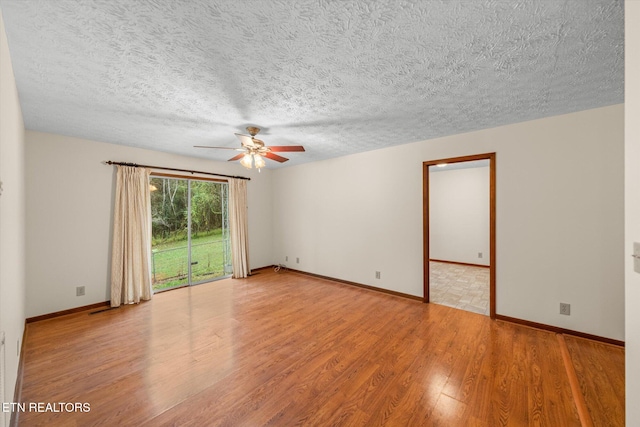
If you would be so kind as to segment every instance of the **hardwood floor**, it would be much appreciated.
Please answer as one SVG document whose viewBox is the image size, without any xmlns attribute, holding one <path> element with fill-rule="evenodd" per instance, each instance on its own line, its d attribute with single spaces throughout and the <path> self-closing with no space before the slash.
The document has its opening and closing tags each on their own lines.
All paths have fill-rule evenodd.
<svg viewBox="0 0 640 427">
<path fill-rule="evenodd" d="M 623 426 L 625 422 L 625 412 L 624 408 L 625 396 L 625 383 L 624 370 L 625 358 L 624 349 L 610 345 L 574 337 L 565 336 L 565 340 L 572 359 L 581 391 L 591 418 L 595 426 Z"/>
<path fill-rule="evenodd" d="M 264 271 L 245 280 L 230 279 L 155 295 L 152 301 L 92 315 L 83 313 L 27 324 L 22 402 L 89 402 L 90 412 L 23 412 L 17 417 L 20 425 L 219 426 L 376 426 L 579 426 L 580 422 L 556 335 L 435 304 L 429 304 L 294 273 Z M 624 349 L 576 338 L 565 339 L 594 425 L 624 425 Z"/>
</svg>

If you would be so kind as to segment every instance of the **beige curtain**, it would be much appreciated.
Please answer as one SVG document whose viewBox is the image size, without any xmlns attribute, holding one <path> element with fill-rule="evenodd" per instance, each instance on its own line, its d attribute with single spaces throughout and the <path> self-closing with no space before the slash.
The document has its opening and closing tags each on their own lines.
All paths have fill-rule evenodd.
<svg viewBox="0 0 640 427">
<path fill-rule="evenodd" d="M 246 278 L 250 273 L 249 268 L 248 245 L 248 229 L 247 206 L 247 181 L 240 179 L 229 179 L 229 225 L 231 241 L 232 273 L 232 278 Z"/>
<path fill-rule="evenodd" d="M 115 201 L 112 252 L 111 279 L 111 307 L 118 307 L 122 303 L 127 304 L 138 303 L 142 300 L 148 300 L 152 298 L 151 285 L 150 251 L 151 243 L 151 215 L 149 181 L 150 170 L 143 168 L 117 166 L 117 177 Z"/>
</svg>

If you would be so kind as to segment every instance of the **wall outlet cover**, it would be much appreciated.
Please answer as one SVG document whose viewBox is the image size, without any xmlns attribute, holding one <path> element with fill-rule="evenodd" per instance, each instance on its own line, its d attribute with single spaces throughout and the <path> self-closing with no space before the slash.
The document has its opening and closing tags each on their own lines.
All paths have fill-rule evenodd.
<svg viewBox="0 0 640 427">
<path fill-rule="evenodd" d="M 570 315 L 570 304 L 566 303 L 560 303 L 560 314 L 565 315 Z"/>
</svg>

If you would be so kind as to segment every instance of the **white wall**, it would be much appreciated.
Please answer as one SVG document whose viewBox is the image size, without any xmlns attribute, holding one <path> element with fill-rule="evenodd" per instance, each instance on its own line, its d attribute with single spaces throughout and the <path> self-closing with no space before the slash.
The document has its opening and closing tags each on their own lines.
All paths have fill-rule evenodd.
<svg viewBox="0 0 640 427">
<path fill-rule="evenodd" d="M 4 331 L 6 336 L 6 368 L 5 397 L 8 402 L 13 400 L 18 364 L 18 353 L 23 335 L 25 315 L 25 231 L 24 210 L 25 198 L 24 175 L 24 126 L 1 12 L 0 13 L 0 178 L 3 188 L 0 198 L 0 331 Z M 3 414 L 9 419 L 10 414 Z"/>
<path fill-rule="evenodd" d="M 57 135 L 26 131 L 27 240 L 27 294 L 26 315 L 30 317 L 110 300 L 109 292 L 112 215 L 115 185 L 115 167 L 100 163 L 109 160 L 204 171 L 251 177 L 248 187 L 250 256 L 250 267 L 255 268 L 273 264 L 271 253 L 271 213 L 271 170 L 265 169 L 260 172 L 245 169 L 237 163 L 217 162 Z M 85 296 L 75 297 L 75 286 L 86 286 Z"/>
<path fill-rule="evenodd" d="M 640 77 L 640 1 L 626 0 L 625 5 L 625 188 L 625 237 L 626 309 L 625 338 L 626 350 L 626 425 L 631 426 L 640 425 L 640 406 L 636 403 L 640 401 L 640 274 L 633 271 L 632 252 L 633 242 L 640 242 Z"/>
<path fill-rule="evenodd" d="M 422 161 L 483 153 L 496 152 L 497 180 L 497 313 L 504 315 L 620 340 L 624 338 L 623 205 L 623 104 L 383 149 L 274 171 L 274 261 L 305 271 L 419 296 L 423 294 L 422 223 Z M 571 316 L 559 315 L 559 302 L 571 303 Z M 381 279 L 375 280 L 374 271 L 382 271 Z"/>
<path fill-rule="evenodd" d="M 489 265 L 490 257 L 489 188 L 489 166 L 462 169 L 440 170 L 436 167 L 430 167 L 429 179 L 430 247 L 430 258 L 433 259 L 483 265 Z M 482 258 L 478 258 L 478 253 L 482 253 Z"/>
</svg>

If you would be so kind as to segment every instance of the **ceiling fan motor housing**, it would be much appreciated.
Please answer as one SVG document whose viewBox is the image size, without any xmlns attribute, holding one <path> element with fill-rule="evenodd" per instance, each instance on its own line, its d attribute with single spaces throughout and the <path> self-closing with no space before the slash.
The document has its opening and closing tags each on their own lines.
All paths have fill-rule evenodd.
<svg viewBox="0 0 640 427">
<path fill-rule="evenodd" d="M 260 128 L 251 126 L 249 126 L 245 128 L 252 137 L 253 137 L 259 133 L 260 132 Z"/>
</svg>

